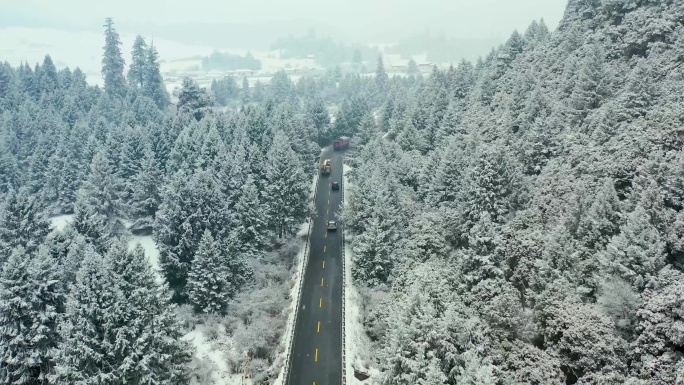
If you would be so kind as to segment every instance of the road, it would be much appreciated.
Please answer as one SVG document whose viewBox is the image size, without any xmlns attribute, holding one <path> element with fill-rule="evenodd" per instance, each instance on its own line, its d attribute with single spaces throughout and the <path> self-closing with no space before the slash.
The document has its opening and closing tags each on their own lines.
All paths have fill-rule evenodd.
<svg viewBox="0 0 684 385">
<path fill-rule="evenodd" d="M 332 159 L 332 170 L 329 176 L 320 176 L 315 206 L 317 211 L 313 224 L 310 241 L 310 253 L 305 272 L 293 342 L 293 347 L 286 385 L 341 385 L 342 337 L 341 333 L 342 323 L 342 244 L 341 227 L 336 231 L 326 231 L 326 220 L 335 220 L 341 205 L 343 163 L 342 154 L 327 148 L 321 155 L 321 159 Z M 340 190 L 331 191 L 331 184 L 334 180 L 340 183 Z"/>
</svg>

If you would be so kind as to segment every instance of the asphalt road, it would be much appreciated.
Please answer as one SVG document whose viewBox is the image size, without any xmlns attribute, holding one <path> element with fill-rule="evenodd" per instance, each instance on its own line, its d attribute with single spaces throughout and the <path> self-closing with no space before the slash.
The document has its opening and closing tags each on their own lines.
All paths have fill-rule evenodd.
<svg viewBox="0 0 684 385">
<path fill-rule="evenodd" d="M 320 175 L 316 203 L 317 214 L 314 219 L 310 242 L 310 254 L 304 278 L 293 342 L 293 350 L 286 385 L 341 385 L 342 337 L 341 333 L 342 323 L 342 246 L 341 227 L 336 231 L 326 231 L 326 220 L 334 220 L 340 209 L 342 184 L 342 153 L 329 148 L 321 154 L 321 159 L 332 159 L 332 170 L 329 176 Z M 331 191 L 331 184 L 334 180 L 340 183 L 340 190 Z"/>
</svg>

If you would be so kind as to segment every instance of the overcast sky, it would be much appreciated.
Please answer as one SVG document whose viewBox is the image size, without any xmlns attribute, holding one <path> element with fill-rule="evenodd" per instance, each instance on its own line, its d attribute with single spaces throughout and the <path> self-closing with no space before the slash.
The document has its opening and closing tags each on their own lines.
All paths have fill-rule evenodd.
<svg viewBox="0 0 684 385">
<path fill-rule="evenodd" d="M 532 20 L 544 18 L 551 29 L 555 28 L 563 14 L 567 0 L 338 0 L 334 1 L 322 0 L 187 0 L 183 1 L 159 0 L 0 0 L 0 12 L 6 15 L 0 22 L 7 23 L 13 19 L 32 17 L 51 23 L 67 24 L 72 27 L 91 28 L 100 26 L 104 17 L 111 16 L 119 26 L 143 25 L 148 26 L 187 23 L 219 23 L 262 24 L 272 21 L 281 21 L 295 19 L 313 21 L 332 30 L 358 37 L 366 30 L 370 35 L 386 32 L 385 36 L 407 31 L 444 31 L 447 36 L 461 38 L 507 36 L 515 29 L 524 30 Z"/>
</svg>

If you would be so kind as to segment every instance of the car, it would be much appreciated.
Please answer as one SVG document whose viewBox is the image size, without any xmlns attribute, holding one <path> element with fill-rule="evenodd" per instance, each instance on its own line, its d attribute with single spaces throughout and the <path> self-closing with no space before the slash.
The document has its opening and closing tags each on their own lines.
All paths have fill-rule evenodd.
<svg viewBox="0 0 684 385">
<path fill-rule="evenodd" d="M 331 231 L 332 230 L 337 230 L 337 223 L 334 221 L 327 221 L 326 224 L 327 230 Z"/>
<path fill-rule="evenodd" d="M 339 182 L 332 182 L 331 187 L 332 190 L 338 190 L 340 189 Z"/>
</svg>

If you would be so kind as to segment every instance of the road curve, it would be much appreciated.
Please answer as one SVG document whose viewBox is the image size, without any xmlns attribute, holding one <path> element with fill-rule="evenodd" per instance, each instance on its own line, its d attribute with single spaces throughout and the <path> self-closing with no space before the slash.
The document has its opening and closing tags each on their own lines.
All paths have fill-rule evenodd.
<svg viewBox="0 0 684 385">
<path fill-rule="evenodd" d="M 342 152 L 334 151 L 329 146 L 321 155 L 321 159 L 332 159 L 332 170 L 329 176 L 321 175 L 317 186 L 316 211 L 310 238 L 310 254 L 304 277 L 294 334 L 292 352 L 286 385 L 341 385 L 342 361 L 342 273 L 342 244 L 341 227 L 336 231 L 327 231 L 325 224 L 327 220 L 336 220 L 341 205 L 343 163 Z M 340 190 L 332 191 L 331 184 L 334 180 L 340 183 Z"/>
</svg>

